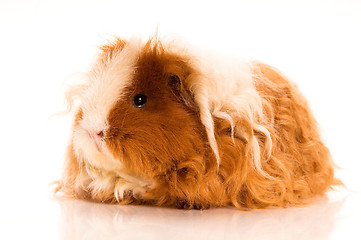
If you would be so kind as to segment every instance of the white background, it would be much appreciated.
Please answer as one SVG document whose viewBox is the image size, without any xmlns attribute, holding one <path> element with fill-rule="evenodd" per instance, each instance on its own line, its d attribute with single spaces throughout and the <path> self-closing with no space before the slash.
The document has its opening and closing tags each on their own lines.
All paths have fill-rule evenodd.
<svg viewBox="0 0 361 240">
<path fill-rule="evenodd" d="M 0 154 L 0 239 L 229 239 L 361 239 L 360 229 L 361 225 L 361 175 L 360 138 L 361 132 L 360 97 L 361 43 L 361 2 L 356 0 L 320 1 L 194 1 L 46 1 L 42 0 L 0 1 Z M 180 36 L 195 44 L 204 45 L 215 50 L 253 58 L 275 66 L 299 85 L 303 93 L 308 99 L 321 127 L 323 137 L 340 169 L 337 174 L 349 188 L 330 192 L 316 203 L 307 207 L 284 209 L 274 209 L 246 212 L 230 209 L 218 209 L 203 211 L 190 211 L 145 207 L 102 205 L 78 201 L 53 199 L 50 184 L 60 176 L 71 120 L 70 116 L 48 117 L 63 109 L 62 87 L 64 80 L 75 73 L 88 70 L 99 45 L 116 36 L 142 35 L 147 37 L 157 29 L 161 35 Z"/>
</svg>

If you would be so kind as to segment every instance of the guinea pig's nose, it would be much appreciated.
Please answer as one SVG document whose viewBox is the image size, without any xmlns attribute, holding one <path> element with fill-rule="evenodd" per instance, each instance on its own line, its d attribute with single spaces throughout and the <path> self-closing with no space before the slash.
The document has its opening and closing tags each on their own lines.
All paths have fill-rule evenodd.
<svg viewBox="0 0 361 240">
<path fill-rule="evenodd" d="M 104 134 L 104 132 L 103 131 L 100 131 L 96 132 L 96 135 L 101 138 L 103 138 Z"/>
<path fill-rule="evenodd" d="M 104 132 L 102 131 L 89 131 L 89 136 L 90 134 L 91 138 L 96 139 L 102 139 L 104 136 Z"/>
<path fill-rule="evenodd" d="M 89 134 L 93 141 L 97 150 L 100 152 L 102 151 L 102 140 L 104 136 L 104 132 L 102 131 L 92 131 L 94 132 L 90 132 Z"/>
</svg>

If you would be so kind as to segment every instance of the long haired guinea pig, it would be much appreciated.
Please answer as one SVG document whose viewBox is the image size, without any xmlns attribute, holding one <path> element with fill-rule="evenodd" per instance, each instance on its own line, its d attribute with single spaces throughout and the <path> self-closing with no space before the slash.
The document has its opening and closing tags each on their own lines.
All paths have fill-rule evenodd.
<svg viewBox="0 0 361 240">
<path fill-rule="evenodd" d="M 71 87 L 67 95 L 70 105 L 76 112 L 69 146 L 67 152 L 65 172 L 57 190 L 69 196 L 98 202 L 128 204 L 146 204 L 171 207 L 200 209 L 233 205 L 240 209 L 264 208 L 271 206 L 282 207 L 305 204 L 341 182 L 334 177 L 334 167 L 328 150 L 321 141 L 316 124 L 305 100 L 296 87 L 270 66 L 256 62 L 240 63 L 212 57 L 181 47 L 173 42 L 166 43 L 152 37 L 148 42 L 117 39 L 103 47 L 85 82 Z"/>
</svg>

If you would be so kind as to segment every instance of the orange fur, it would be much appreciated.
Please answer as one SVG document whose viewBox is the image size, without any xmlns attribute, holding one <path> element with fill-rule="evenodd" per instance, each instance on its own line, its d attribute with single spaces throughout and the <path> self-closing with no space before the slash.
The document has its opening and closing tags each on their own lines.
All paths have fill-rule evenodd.
<svg viewBox="0 0 361 240">
<path fill-rule="evenodd" d="M 67 164 L 63 180 L 59 188 L 66 194 L 79 198 L 102 202 L 129 204 L 129 203 L 186 208 L 207 208 L 233 205 L 240 209 L 261 208 L 272 206 L 284 207 L 309 203 L 317 196 L 324 194 L 331 186 L 342 183 L 334 177 L 333 164 L 328 150 L 321 141 L 315 121 L 305 100 L 296 87 L 270 66 L 253 62 L 254 85 L 262 100 L 262 109 L 264 118 L 256 120 L 269 131 L 272 141 L 270 156 L 266 150 L 270 143 L 266 136 L 252 127 L 252 120 L 246 116 L 238 116 L 233 119 L 236 125 L 235 131 L 242 134 L 233 135 L 230 123 L 224 119 L 214 118 L 215 134 L 221 161 L 218 167 L 216 158 L 208 142 L 206 131 L 199 118 L 199 109 L 195 102 L 190 87 L 195 84 L 198 74 L 196 68 L 189 63 L 188 57 L 167 52 L 158 41 L 149 41 L 144 47 L 137 63 L 133 84 L 125 90 L 124 99 L 117 102 L 108 115 L 109 128 L 105 134 L 106 146 L 116 159 L 121 159 L 126 174 L 152 180 L 155 187 L 147 189 L 143 194 L 139 195 L 127 191 L 120 203 L 114 195 L 114 184 L 98 192 L 91 184 L 94 177 L 89 177 L 80 184 L 78 180 L 80 175 L 88 175 L 85 161 L 79 160 L 71 143 L 68 149 Z M 116 51 L 121 51 L 126 42 L 118 39 L 115 43 L 102 47 L 101 61 L 105 64 Z M 251 143 L 253 139 L 257 139 L 260 148 L 262 168 L 266 174 L 259 173 L 252 163 L 252 148 Z M 145 93 L 150 100 L 144 109 L 134 108 L 131 104 L 132 99 L 136 93 Z M 176 74 L 181 79 L 178 86 L 169 86 L 169 74 Z M 82 112 L 79 110 L 73 126 L 77 126 L 82 118 Z"/>
</svg>

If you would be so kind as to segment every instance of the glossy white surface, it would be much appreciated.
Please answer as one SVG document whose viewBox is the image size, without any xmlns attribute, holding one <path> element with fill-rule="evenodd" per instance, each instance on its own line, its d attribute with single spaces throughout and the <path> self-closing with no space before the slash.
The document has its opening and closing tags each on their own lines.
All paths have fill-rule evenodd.
<svg viewBox="0 0 361 240">
<path fill-rule="evenodd" d="M 361 2 L 354 0 L 316 1 L 268 1 L 264 0 L 228 1 L 76 1 L 15 0 L 0 2 L 0 154 L 0 239 L 215 239 L 361 239 L 361 159 L 360 155 L 361 115 L 361 79 L 360 75 L 361 37 Z M 160 34 L 181 35 L 198 44 L 212 46 L 216 50 L 228 52 L 238 56 L 243 54 L 275 66 L 296 82 L 308 99 L 321 127 L 323 136 L 336 162 L 341 168 L 336 173 L 345 183 L 349 190 L 330 191 L 327 196 L 309 206 L 285 209 L 272 209 L 244 212 L 229 208 L 200 211 L 193 210 L 189 211 L 139 206 L 112 206 L 73 200 L 55 199 L 52 195 L 49 183 L 59 178 L 71 122 L 70 116 L 48 117 L 62 109 L 62 81 L 75 72 L 86 71 L 97 51 L 96 47 L 114 35 L 126 36 L 135 33 L 147 36 L 154 31 L 158 24 Z"/>
<path fill-rule="evenodd" d="M 328 197 L 321 198 L 314 204 L 303 207 L 283 209 L 271 209 L 250 211 L 246 212 L 237 210 L 233 208 L 223 208 L 200 211 L 196 210 L 181 210 L 142 206 L 121 206 L 91 203 L 83 201 L 64 199 L 45 199 L 18 205 L 14 213 L 14 205 L 9 209 L 9 213 L 1 216 L 1 235 L 6 239 L 59 239 L 63 240 L 74 239 L 205 239 L 331 239 L 360 239 L 358 232 L 361 220 L 361 214 L 360 207 L 357 207 L 361 199 L 360 194 L 342 192 L 330 193 Z"/>
</svg>

